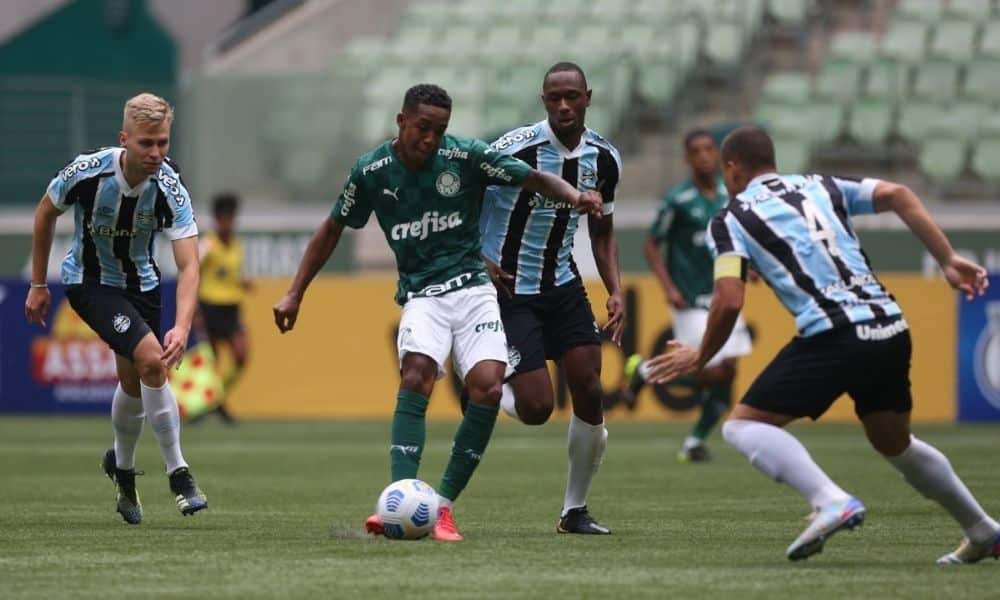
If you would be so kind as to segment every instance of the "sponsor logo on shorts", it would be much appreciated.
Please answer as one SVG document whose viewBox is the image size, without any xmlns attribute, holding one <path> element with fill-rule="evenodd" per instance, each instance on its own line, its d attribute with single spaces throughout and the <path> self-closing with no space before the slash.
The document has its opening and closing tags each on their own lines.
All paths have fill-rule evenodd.
<svg viewBox="0 0 1000 600">
<path fill-rule="evenodd" d="M 516 368 L 520 363 L 522 359 L 520 351 L 514 346 L 510 345 L 508 348 L 508 364 L 511 369 Z"/>
<path fill-rule="evenodd" d="M 866 341 L 881 341 L 891 338 L 900 333 L 909 329 L 908 324 L 904 318 L 889 324 L 876 326 L 872 326 L 868 324 L 860 324 L 856 325 L 856 333 L 859 340 Z"/>
<path fill-rule="evenodd" d="M 434 284 L 427 286 L 416 292 L 408 292 L 407 298 L 424 297 L 431 297 L 443 294 L 462 287 L 473 279 L 473 273 L 466 272 L 452 278 L 440 284 Z"/>
<path fill-rule="evenodd" d="M 476 324 L 475 329 L 474 328 L 475 333 L 481 333 L 485 331 L 502 332 L 504 331 L 503 324 L 501 320 L 493 320 L 495 321 L 490 321 Z"/>
<path fill-rule="evenodd" d="M 996 408 L 1000 409 L 1000 302 L 989 302 L 986 307 L 988 323 L 981 333 L 976 345 L 973 356 L 975 380 L 981 392 L 988 402 Z"/>
<path fill-rule="evenodd" d="M 123 314 L 119 313 L 113 317 L 113 322 L 112 322 L 114 330 L 118 333 L 121 334 L 125 333 L 131 326 L 131 321 L 129 317 Z"/>
<path fill-rule="evenodd" d="M 436 189 L 442 196 L 451 197 L 457 195 L 461 188 L 461 181 L 458 175 L 450 171 L 443 171 L 438 175 L 436 182 Z"/>
</svg>

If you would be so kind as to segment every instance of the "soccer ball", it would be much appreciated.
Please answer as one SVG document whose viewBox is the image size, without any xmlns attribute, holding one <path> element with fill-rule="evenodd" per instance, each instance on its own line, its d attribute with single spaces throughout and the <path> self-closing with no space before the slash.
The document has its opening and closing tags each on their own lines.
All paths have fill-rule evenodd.
<svg viewBox="0 0 1000 600">
<path fill-rule="evenodd" d="M 425 537 L 433 530 L 438 517 L 439 503 L 437 494 L 431 486 L 418 479 L 404 479 L 392 483 L 381 492 L 376 504 L 375 511 L 382 521 L 384 535 L 391 539 L 419 539 Z"/>
</svg>

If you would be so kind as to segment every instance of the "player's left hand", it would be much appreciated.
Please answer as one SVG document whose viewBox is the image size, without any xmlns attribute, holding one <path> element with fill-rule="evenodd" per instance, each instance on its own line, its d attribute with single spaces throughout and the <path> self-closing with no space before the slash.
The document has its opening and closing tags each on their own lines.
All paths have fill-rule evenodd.
<svg viewBox="0 0 1000 600">
<path fill-rule="evenodd" d="M 645 378 L 647 382 L 655 384 L 664 384 L 677 377 L 696 372 L 698 368 L 698 349 L 678 341 L 672 340 L 667 343 L 667 348 L 664 353 L 650 359 L 647 364 L 649 370 Z"/>
<path fill-rule="evenodd" d="M 169 369 L 179 365 L 187 346 L 187 342 L 189 331 L 183 328 L 174 327 L 165 334 L 164 339 L 164 349 L 161 357 L 161 361 L 166 369 Z"/>
<path fill-rule="evenodd" d="M 581 192 L 577 200 L 576 209 L 579 214 L 588 214 L 598 219 L 602 217 L 603 213 L 603 198 L 601 194 L 595 190 L 589 190 Z"/>
<path fill-rule="evenodd" d="M 625 323 L 625 315 L 626 311 L 624 302 L 621 293 L 616 293 L 609 296 L 607 301 L 608 321 L 603 325 L 603 330 L 610 331 L 612 341 L 620 347 Z"/>
</svg>

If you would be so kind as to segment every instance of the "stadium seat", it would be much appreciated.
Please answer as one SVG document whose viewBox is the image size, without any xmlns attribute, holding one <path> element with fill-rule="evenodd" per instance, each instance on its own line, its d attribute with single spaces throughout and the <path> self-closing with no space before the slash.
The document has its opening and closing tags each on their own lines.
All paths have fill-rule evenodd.
<svg viewBox="0 0 1000 600">
<path fill-rule="evenodd" d="M 777 166 L 780 173 L 800 173 L 807 170 L 810 160 L 810 141 L 806 138 L 793 135 L 785 135 L 777 134 L 772 137 L 774 143 Z"/>
<path fill-rule="evenodd" d="M 633 8 L 632 18 L 637 22 L 648 23 L 657 26 L 674 18 L 686 11 L 686 6 L 679 2 L 666 2 L 662 0 L 638 0 Z"/>
<path fill-rule="evenodd" d="M 949 137 L 935 137 L 924 142 L 921 146 L 918 161 L 921 171 L 935 181 L 942 182 L 952 181 L 958 178 L 965 164 L 967 149 L 967 143 L 957 138 Z"/>
<path fill-rule="evenodd" d="M 761 95 L 762 100 L 778 103 L 793 104 L 805 104 L 810 96 L 810 81 L 806 74 L 791 72 L 779 72 L 768 77 L 764 84 Z"/>
<path fill-rule="evenodd" d="M 461 5 L 455 6 L 446 2 L 434 1 L 411 2 L 403 21 L 409 25 L 425 27 L 440 27 L 440 23 L 442 19 L 442 15 L 454 15 L 462 9 Z"/>
<path fill-rule="evenodd" d="M 861 66 L 855 62 L 840 60 L 828 60 L 816 78 L 815 92 L 817 96 L 844 102 L 851 102 L 858 94 L 860 84 Z"/>
<path fill-rule="evenodd" d="M 882 144 L 892 130 L 894 113 L 893 104 L 884 99 L 877 98 L 859 100 L 851 108 L 848 129 L 849 135 L 860 143 L 871 144 Z"/>
<path fill-rule="evenodd" d="M 844 129 L 845 108 L 840 102 L 832 101 L 823 101 L 813 100 L 806 106 L 806 113 L 810 118 L 812 126 L 812 140 L 817 143 L 827 143 L 831 142 L 840 136 Z"/>
<path fill-rule="evenodd" d="M 977 138 L 980 125 L 993 111 L 990 105 L 974 101 L 960 101 L 951 105 L 943 115 L 931 125 L 930 132 L 933 135 L 939 134 L 954 137 L 968 142 Z"/>
<path fill-rule="evenodd" d="M 874 35 L 868 32 L 848 31 L 834 34 L 830 44 L 828 58 L 843 60 L 850 60 L 860 64 L 868 64 L 876 54 L 876 44 Z"/>
<path fill-rule="evenodd" d="M 659 61 L 655 62 L 649 61 L 641 64 L 639 68 L 637 85 L 638 93 L 645 101 L 655 104 L 664 104 L 673 98 L 675 92 L 680 79 L 678 66 L 668 61 Z"/>
<path fill-rule="evenodd" d="M 509 102 L 502 99 L 492 99 L 484 111 L 484 124 L 482 133 L 487 141 L 491 141 L 497 137 L 516 127 L 527 124 L 524 120 L 524 110 L 515 102 Z"/>
<path fill-rule="evenodd" d="M 934 31 L 930 48 L 930 56 L 948 59 L 961 62 L 969 60 L 974 55 L 974 43 L 978 26 L 974 22 L 961 20 L 950 20 L 938 24 Z"/>
<path fill-rule="evenodd" d="M 942 14 L 942 0 L 900 0 L 893 14 L 893 19 L 916 21 L 926 23 L 932 23 Z"/>
<path fill-rule="evenodd" d="M 744 43 L 742 27 L 739 23 L 729 22 L 715 22 L 707 24 L 708 28 L 702 48 L 705 56 L 717 65 L 729 67 L 734 66 L 739 62 L 742 55 Z"/>
<path fill-rule="evenodd" d="M 1000 20 L 994 20 L 986 23 L 980 39 L 979 52 L 980 57 L 1000 58 Z"/>
<path fill-rule="evenodd" d="M 882 38 L 880 46 L 880 55 L 903 62 L 916 63 L 922 61 L 926 53 L 926 45 L 928 34 L 928 25 L 922 22 L 896 21 L 891 23 L 889 28 Z"/>
<path fill-rule="evenodd" d="M 926 138 L 934 122 L 942 117 L 945 113 L 946 109 L 945 105 L 939 103 L 916 101 L 912 101 L 901 106 L 898 127 L 899 134 L 904 138 L 912 142 L 918 143 Z"/>
<path fill-rule="evenodd" d="M 545 13 L 548 18 L 563 21 L 569 18 L 573 18 L 577 15 L 583 14 L 589 4 L 588 0 L 549 0 L 545 3 L 535 2 L 535 4 L 544 5 L 545 9 Z"/>
<path fill-rule="evenodd" d="M 525 44 L 521 28 L 507 24 L 488 28 L 482 36 L 479 45 L 480 49 L 479 58 L 483 63 L 507 63 L 516 55 L 522 52 Z"/>
<path fill-rule="evenodd" d="M 991 60 L 978 60 L 968 65 L 963 96 L 972 99 L 995 102 L 1000 102 L 1000 60 L 995 59 Z"/>
<path fill-rule="evenodd" d="M 959 64 L 948 61 L 939 60 L 927 62 L 917 68 L 912 92 L 914 97 L 942 101 L 949 100 L 957 96 L 959 76 Z"/>
<path fill-rule="evenodd" d="M 992 0 L 949 0 L 945 10 L 946 14 L 973 21 L 982 21 L 990 17 Z"/>
<path fill-rule="evenodd" d="M 996 183 L 1000 183 L 1000 136 L 981 139 L 973 146 L 971 162 L 972 171 L 984 180 Z"/>
<path fill-rule="evenodd" d="M 622 49 L 636 55 L 643 55 L 648 48 L 652 46 L 660 34 L 658 30 L 652 25 L 647 23 L 630 23 L 621 30 L 620 40 L 621 38 Z"/>
<path fill-rule="evenodd" d="M 591 22 L 599 23 L 609 28 L 614 27 L 616 28 L 628 20 L 631 14 L 631 3 L 625 2 L 618 0 L 591 0 L 585 10 L 584 16 Z"/>
<path fill-rule="evenodd" d="M 807 0 L 768 0 L 768 14 L 781 24 L 800 24 L 804 22 L 807 14 L 808 4 Z"/>
<path fill-rule="evenodd" d="M 866 96 L 884 98 L 897 102 L 909 92 L 910 66 L 906 64 L 893 59 L 881 58 L 872 63 L 869 67 L 865 90 Z"/>
</svg>

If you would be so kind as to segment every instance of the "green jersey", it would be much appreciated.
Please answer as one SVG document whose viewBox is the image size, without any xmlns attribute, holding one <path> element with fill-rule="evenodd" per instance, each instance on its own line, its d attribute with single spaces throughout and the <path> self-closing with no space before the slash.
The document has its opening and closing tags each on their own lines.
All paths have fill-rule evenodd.
<svg viewBox="0 0 1000 600">
<path fill-rule="evenodd" d="M 358 159 L 331 212 L 332 218 L 349 227 L 362 228 L 373 211 L 396 258 L 399 278 L 395 300 L 402 306 L 409 298 L 440 295 L 461 288 L 491 282 L 482 261 L 479 227 L 480 211 L 485 188 L 490 185 L 521 185 L 533 169 L 525 162 L 493 150 L 483 141 L 444 135 L 439 151 L 418 171 L 403 166 L 389 140 Z"/>
<path fill-rule="evenodd" d="M 714 283 L 713 272 L 713 259 L 705 240 L 708 225 L 716 213 L 728 204 L 729 198 L 721 176 L 716 177 L 716 196 L 714 200 L 707 199 L 691 179 L 686 180 L 668 191 L 649 234 L 658 242 L 664 244 L 665 260 L 668 272 L 687 303 L 691 307 L 709 308 Z"/>
</svg>

